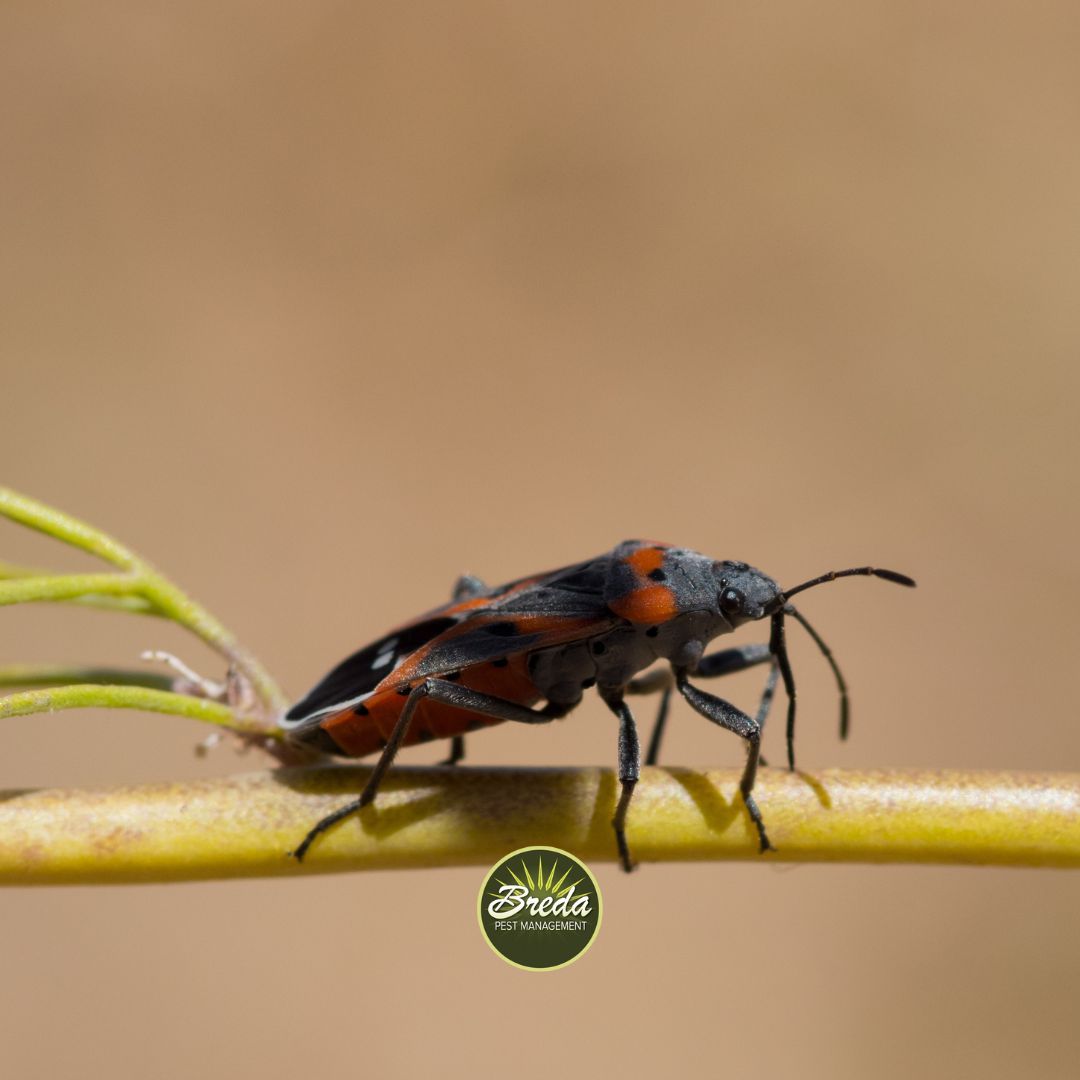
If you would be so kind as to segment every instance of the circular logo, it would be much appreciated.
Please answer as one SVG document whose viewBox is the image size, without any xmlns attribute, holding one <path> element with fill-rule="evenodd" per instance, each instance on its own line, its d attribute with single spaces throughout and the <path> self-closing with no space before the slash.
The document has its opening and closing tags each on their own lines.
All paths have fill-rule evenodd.
<svg viewBox="0 0 1080 1080">
<path fill-rule="evenodd" d="M 535 846 L 519 849 L 506 856 L 486 875 L 478 899 L 478 917 L 482 933 L 492 949 L 510 964 L 529 970 L 554 970 L 572 963 L 590 946 L 599 928 L 602 915 L 602 902 L 598 884 L 589 869 L 572 854 L 557 848 Z"/>
</svg>

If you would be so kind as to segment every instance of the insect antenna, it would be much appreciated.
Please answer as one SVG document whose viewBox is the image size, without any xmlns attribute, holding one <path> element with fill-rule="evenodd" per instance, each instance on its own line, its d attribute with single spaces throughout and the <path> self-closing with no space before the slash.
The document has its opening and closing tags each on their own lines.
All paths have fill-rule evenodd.
<svg viewBox="0 0 1080 1080">
<path fill-rule="evenodd" d="M 871 567 L 861 567 L 829 572 L 783 592 L 783 597 L 785 601 L 789 600 L 793 595 L 823 583 L 831 582 L 840 578 L 850 576 L 875 576 L 908 587 L 913 587 L 917 584 L 913 579 L 906 575 L 890 570 Z"/>
<path fill-rule="evenodd" d="M 786 736 L 789 769 L 794 770 L 794 730 L 796 710 L 796 693 L 793 674 L 787 652 L 784 619 L 785 613 L 791 613 L 807 631 L 826 657 L 836 677 L 841 696 L 841 737 L 846 738 L 849 721 L 849 707 L 846 683 L 829 649 L 805 619 L 788 602 L 793 595 L 824 583 L 850 576 L 874 576 L 908 587 L 914 587 L 917 583 L 908 576 L 895 571 L 866 566 L 829 572 L 785 591 L 782 595 L 785 604 L 771 615 L 770 651 L 776 656 L 788 697 Z"/>
</svg>

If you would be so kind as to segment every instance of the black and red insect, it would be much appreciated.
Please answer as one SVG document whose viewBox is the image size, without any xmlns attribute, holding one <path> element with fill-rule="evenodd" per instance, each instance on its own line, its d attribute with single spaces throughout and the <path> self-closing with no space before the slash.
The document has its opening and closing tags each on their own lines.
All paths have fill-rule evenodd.
<svg viewBox="0 0 1080 1080">
<path fill-rule="evenodd" d="M 625 833 L 627 812 L 640 769 L 639 739 L 626 695 L 656 692 L 663 696 L 645 764 L 655 764 L 673 687 L 698 714 L 745 739 L 749 754 L 739 788 L 764 853 L 772 847 L 752 792 L 759 760 L 761 735 L 779 673 L 788 694 L 787 744 L 789 768 L 794 768 L 795 686 L 785 642 L 785 615 L 793 616 L 808 632 L 831 664 L 841 695 L 841 738 L 848 734 L 848 702 L 845 681 L 827 645 L 789 601 L 797 592 L 846 575 L 874 576 L 912 587 L 912 579 L 893 571 L 864 567 L 834 571 L 784 591 L 772 579 L 745 563 L 715 560 L 687 549 L 633 539 L 594 559 L 492 588 L 469 575 L 459 580 L 450 603 L 408 623 L 341 662 L 280 721 L 291 744 L 336 755 L 358 757 L 381 753 L 361 796 L 317 823 L 293 853 L 300 861 L 319 834 L 370 803 L 400 747 L 435 739 L 452 738 L 451 765 L 463 759 L 465 734 L 500 722 L 545 723 L 569 714 L 592 686 L 618 719 L 618 772 L 622 790 L 612 823 L 623 868 L 633 868 Z M 768 662 L 769 675 L 756 718 L 691 684 L 690 678 L 712 678 Z M 765 616 L 771 618 L 770 642 L 704 653 L 710 640 Z M 658 660 L 668 665 L 637 678 Z"/>
</svg>

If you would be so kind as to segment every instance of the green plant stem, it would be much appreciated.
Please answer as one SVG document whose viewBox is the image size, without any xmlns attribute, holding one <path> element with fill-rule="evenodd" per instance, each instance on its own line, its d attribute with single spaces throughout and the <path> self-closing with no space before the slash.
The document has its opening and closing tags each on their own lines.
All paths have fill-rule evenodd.
<svg viewBox="0 0 1080 1080">
<path fill-rule="evenodd" d="M 123 611 L 134 614 L 161 616 L 160 612 L 144 597 L 136 595 L 106 596 L 90 594 L 71 597 L 66 602 L 108 610 Z M 13 579 L 46 578 L 53 576 L 49 571 L 38 568 L 31 568 L 0 562 L 0 582 L 9 581 Z"/>
<path fill-rule="evenodd" d="M 174 677 L 150 671 L 109 667 L 76 666 L 49 664 L 0 665 L 0 687 L 50 687 L 68 684 L 129 685 L 149 687 L 161 690 L 170 690 L 174 681 Z"/>
<path fill-rule="evenodd" d="M 275 714 L 282 712 L 288 703 L 285 696 L 268 672 L 251 652 L 243 646 L 233 634 L 207 610 L 188 597 L 179 589 L 156 573 L 152 573 L 144 588 L 144 594 L 164 616 L 184 626 L 229 660 L 249 682 L 264 706 L 265 718 L 272 720 Z"/>
<path fill-rule="evenodd" d="M 610 824 L 619 784 L 607 769 L 396 768 L 389 773 L 374 805 L 328 832 L 314 844 L 303 866 L 286 856 L 318 819 L 357 794 L 371 770 L 351 766 L 281 770 L 192 783 L 159 784 L 102 791 L 31 791 L 0 794 L 0 884 L 155 882 L 255 876 L 292 876 L 361 869 L 489 865 L 514 848 L 538 842 L 567 849 L 592 863 L 616 860 Z M 738 772 L 645 768 L 627 822 L 630 847 L 639 861 L 742 860 L 761 867 L 789 862 L 937 863 L 1080 868 L 1080 775 L 976 772 L 858 771 L 826 770 L 814 775 L 762 769 L 755 792 L 777 851 L 759 855 L 754 830 L 737 794 Z"/>
<path fill-rule="evenodd" d="M 264 736 L 268 735 L 261 721 L 254 718 L 248 721 L 234 713 L 228 706 L 212 700 L 135 685 L 82 684 L 57 686 L 45 689 L 29 690 L 0 697 L 0 719 L 39 713 L 91 707 L 133 709 L 182 716 L 223 727 L 242 733 Z"/>
<path fill-rule="evenodd" d="M 282 876 L 377 868 L 490 864 L 513 848 L 536 842 L 566 848 L 591 861 L 615 861 L 615 845 L 610 824 L 620 786 L 611 770 L 394 768 L 387 776 L 375 804 L 319 837 L 302 866 L 286 856 L 321 817 L 355 797 L 371 772 L 368 767 L 290 768 L 202 782 L 160 784 L 101 791 L 0 791 L 0 884 L 156 882 L 251 876 Z M 754 791 L 777 851 L 762 856 L 738 790 L 737 772 L 645 768 L 627 822 L 631 850 L 640 861 L 741 859 L 760 865 L 788 862 L 917 862 L 1019 866 L 1080 867 L 1080 775 L 826 771 L 815 776 L 763 768 Z M 75 603 L 167 618 L 187 628 L 230 662 L 227 697 L 244 703 L 233 709 L 217 700 L 172 691 L 173 677 L 151 672 L 63 665 L 13 665 L 0 668 L 0 687 L 32 687 L 0 698 L 0 718 L 85 707 L 138 709 L 193 718 L 238 732 L 285 760 L 295 760 L 274 721 L 286 701 L 270 675 L 219 621 L 135 553 L 91 525 L 0 487 L 0 514 L 104 560 L 114 568 L 106 573 L 58 574 L 0 563 L 0 605 L 33 602 Z"/>
<path fill-rule="evenodd" d="M 143 564 L 133 552 L 100 530 L 56 509 L 7 488 L 0 487 L 0 513 L 12 520 L 94 555 L 124 570 L 137 570 Z"/>
<path fill-rule="evenodd" d="M 144 589 L 144 583 L 139 577 L 127 574 L 100 573 L 96 574 L 58 575 L 19 578 L 0 582 L 0 606 L 29 602 L 54 602 L 93 597 L 125 597 L 139 594 Z"/>
<path fill-rule="evenodd" d="M 0 515 L 60 540 L 117 566 L 121 573 L 59 575 L 43 574 L 30 575 L 6 564 L 0 574 L 0 604 L 43 601 L 72 601 L 104 606 L 124 605 L 126 610 L 158 614 L 187 628 L 228 660 L 250 684 L 261 705 L 262 727 L 271 733 L 275 716 L 287 705 L 285 697 L 269 673 L 223 624 L 159 573 L 151 564 L 101 531 L 71 516 L 0 486 Z"/>
</svg>

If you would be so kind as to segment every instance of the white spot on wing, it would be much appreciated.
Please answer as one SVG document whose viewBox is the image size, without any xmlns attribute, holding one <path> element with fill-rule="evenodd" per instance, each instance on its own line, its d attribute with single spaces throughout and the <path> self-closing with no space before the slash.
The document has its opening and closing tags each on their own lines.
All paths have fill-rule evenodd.
<svg viewBox="0 0 1080 1080">
<path fill-rule="evenodd" d="M 283 728 L 291 728 L 306 724 L 321 716 L 342 711 L 362 702 L 373 695 L 375 691 L 371 690 L 353 698 L 341 701 L 293 719 L 287 719 L 283 718 L 279 720 L 279 726 Z"/>
<path fill-rule="evenodd" d="M 371 665 L 373 670 L 387 666 L 393 660 L 399 639 L 396 636 L 383 642 L 380 653 L 376 656 Z"/>
</svg>

